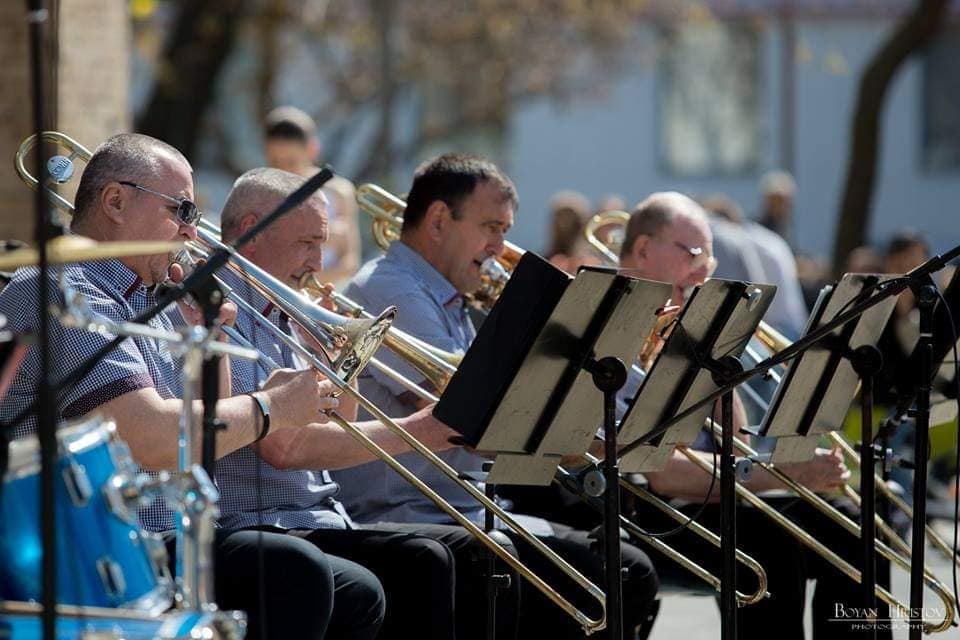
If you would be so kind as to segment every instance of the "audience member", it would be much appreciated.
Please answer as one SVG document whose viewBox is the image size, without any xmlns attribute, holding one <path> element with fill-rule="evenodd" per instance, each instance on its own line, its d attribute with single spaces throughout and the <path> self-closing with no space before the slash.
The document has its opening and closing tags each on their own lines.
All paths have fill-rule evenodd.
<svg viewBox="0 0 960 640">
<path fill-rule="evenodd" d="M 760 224 L 781 236 L 792 248 L 794 244 L 792 222 L 793 209 L 796 184 L 792 176 L 784 171 L 771 171 L 764 175 L 760 182 L 761 202 L 761 208 L 757 220 Z"/>
<path fill-rule="evenodd" d="M 712 214 L 710 224 L 714 230 L 715 248 L 720 268 L 725 270 L 717 276 L 777 285 L 778 290 L 766 315 L 766 321 L 790 338 L 795 339 L 802 333 L 808 314 L 797 273 L 796 259 L 788 244 L 777 234 L 754 222 L 746 220 L 739 205 L 729 197 L 721 194 L 707 198 L 704 202 L 704 208 Z M 724 267 L 729 259 L 731 266 Z"/>
<path fill-rule="evenodd" d="M 316 124 L 308 114 L 291 105 L 274 108 L 267 116 L 265 122 L 265 151 L 268 165 L 306 177 L 310 177 L 319 171 L 317 164 L 321 154 L 321 148 L 316 131 Z M 335 283 L 343 283 L 355 273 L 360 263 L 360 242 L 354 184 L 340 176 L 336 176 L 324 186 L 323 191 L 329 203 L 329 236 L 325 247 L 323 269 L 323 280 Z"/>
<path fill-rule="evenodd" d="M 582 194 L 572 191 L 562 191 L 555 194 L 550 201 L 551 220 L 550 243 L 545 253 L 552 264 L 572 274 L 582 265 L 599 265 L 599 260 L 591 254 L 585 240 L 584 229 L 590 210 L 589 202 Z"/>
</svg>

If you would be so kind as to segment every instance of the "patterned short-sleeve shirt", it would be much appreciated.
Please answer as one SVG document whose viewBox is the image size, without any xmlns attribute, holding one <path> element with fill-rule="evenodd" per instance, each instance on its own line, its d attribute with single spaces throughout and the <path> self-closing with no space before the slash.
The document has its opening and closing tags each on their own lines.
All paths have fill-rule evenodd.
<svg viewBox="0 0 960 640">
<path fill-rule="evenodd" d="M 334 498 L 341 489 L 326 470 L 281 470 L 260 459 L 250 447 L 243 447 L 217 461 L 215 475 L 220 494 L 221 526 L 232 529 L 266 525 L 287 529 L 347 528 L 352 525 L 344 507 Z M 258 292 L 230 272 L 223 273 L 224 282 L 262 313 L 256 317 L 240 308 L 235 327 L 241 335 L 281 367 L 299 368 L 292 352 L 260 324 L 266 320 L 287 330 L 286 317 Z M 232 359 L 231 364 L 232 391 L 235 396 L 257 390 L 268 375 L 261 361 Z"/>
<path fill-rule="evenodd" d="M 57 419 L 77 418 L 124 394 L 144 388 L 155 388 L 162 398 L 178 398 L 180 391 L 177 362 L 165 342 L 151 338 L 136 337 L 126 339 L 97 364 L 90 373 L 73 385 L 58 387 Z M 52 271 L 48 286 L 48 299 L 57 304 L 63 304 L 63 294 L 57 283 L 58 273 L 63 284 L 81 294 L 92 314 L 115 323 L 129 321 L 155 305 L 156 299 L 138 276 L 117 259 L 64 266 Z M 92 333 L 83 329 L 64 327 L 55 317 L 51 317 L 49 328 L 52 353 L 51 363 L 53 380 L 60 380 L 116 336 L 109 333 Z M 11 281 L 0 293 L 0 311 L 7 319 L 9 329 L 15 333 L 29 333 L 38 326 L 39 271 L 34 268 L 19 269 Z M 31 346 L 12 385 L 0 406 L 0 421 L 6 424 L 34 402 L 40 373 L 40 358 L 37 346 Z M 141 525 L 153 532 L 172 528 L 172 515 L 159 500 L 140 512 Z M 36 431 L 36 417 L 32 415 L 14 427 L 14 437 L 23 437 Z M 173 327 L 165 314 L 158 314 L 149 323 L 151 327 L 170 331 Z M 146 423 L 139 428 L 151 428 Z"/>
</svg>

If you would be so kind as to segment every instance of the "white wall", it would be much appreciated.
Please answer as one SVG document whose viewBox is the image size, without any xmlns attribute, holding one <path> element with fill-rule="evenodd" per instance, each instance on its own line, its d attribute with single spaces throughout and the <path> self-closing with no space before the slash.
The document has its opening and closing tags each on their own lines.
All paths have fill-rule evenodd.
<svg viewBox="0 0 960 640">
<path fill-rule="evenodd" d="M 779 75 L 780 37 L 776 28 L 767 27 L 763 39 L 763 66 L 766 115 L 764 153 L 761 168 L 753 174 L 734 177 L 677 178 L 666 173 L 658 162 L 656 147 L 656 73 L 650 65 L 637 65 L 607 95 L 587 97 L 562 107 L 543 101 L 522 108 L 512 121 L 506 166 L 517 183 L 522 203 L 512 240 L 527 248 L 542 249 L 546 232 L 546 205 L 553 192 L 565 188 L 577 189 L 594 199 L 609 193 L 620 193 L 631 203 L 653 190 L 675 189 L 698 194 L 724 191 L 739 201 L 749 215 L 757 209 L 756 183 L 763 171 L 776 167 L 778 159 Z M 814 20 L 797 24 L 798 49 L 810 53 L 798 60 L 796 75 L 796 173 L 798 188 L 795 235 L 798 245 L 807 254 L 829 256 L 846 163 L 849 124 L 861 69 L 884 37 L 891 24 L 877 20 Z M 960 174 L 927 175 L 921 167 L 921 65 L 916 59 L 903 68 L 890 89 L 884 120 L 882 162 L 878 176 L 870 238 L 881 243 L 896 228 L 909 224 L 926 233 L 936 251 L 960 243 L 957 204 L 960 199 Z"/>
</svg>

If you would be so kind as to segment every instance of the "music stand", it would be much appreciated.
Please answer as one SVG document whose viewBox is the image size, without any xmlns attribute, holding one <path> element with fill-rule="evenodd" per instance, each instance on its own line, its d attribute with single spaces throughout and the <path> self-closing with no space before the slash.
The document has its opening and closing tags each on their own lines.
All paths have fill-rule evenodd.
<svg viewBox="0 0 960 640">
<path fill-rule="evenodd" d="M 550 485 L 562 456 L 584 454 L 596 437 L 599 416 L 603 417 L 606 448 L 616 452 L 615 395 L 627 378 L 623 361 L 631 362 L 656 321 L 655 311 L 670 297 L 671 285 L 629 278 L 607 269 L 583 268 L 573 280 L 538 257 L 527 252 L 434 409 L 434 416 L 459 432 L 475 448 L 498 454 L 488 479 L 498 484 Z M 604 470 L 607 478 L 604 520 L 604 543 L 607 584 L 607 626 L 610 637 L 622 639 L 622 611 L 619 536 L 619 471 L 613 463 Z M 536 296 L 538 304 L 531 304 L 530 296 Z"/>
<path fill-rule="evenodd" d="M 874 378 L 882 367 L 882 357 L 876 345 L 896 303 L 896 298 L 890 298 L 873 307 L 854 320 L 838 328 L 829 336 L 799 355 L 788 369 L 776 391 L 760 428 L 761 435 L 776 438 L 771 457 L 773 463 L 808 461 L 813 457 L 820 436 L 842 424 L 848 409 L 856 394 L 858 381 L 862 381 L 861 396 L 861 540 L 863 546 L 861 576 L 864 605 L 868 611 L 875 610 L 876 562 L 874 515 L 876 511 L 874 472 L 875 464 L 873 438 L 873 398 Z M 866 274 L 846 274 L 836 286 L 824 287 L 807 324 L 805 334 L 824 325 L 877 285 L 894 277 Z"/>
<path fill-rule="evenodd" d="M 742 371 L 739 357 L 773 299 L 777 287 L 717 279 L 712 279 L 694 290 L 677 319 L 676 324 L 627 409 L 620 426 L 620 437 L 623 442 L 651 440 L 624 455 L 621 464 L 625 471 L 653 471 L 664 468 L 677 444 L 690 444 L 695 440 L 713 407 L 706 405 L 658 435 L 656 427 L 726 383 L 728 379 Z M 733 390 L 722 395 L 721 409 L 723 428 L 721 455 L 721 542 L 723 558 L 721 576 L 722 637 L 732 639 L 736 636 L 736 591 L 735 458 L 733 452 Z"/>
</svg>

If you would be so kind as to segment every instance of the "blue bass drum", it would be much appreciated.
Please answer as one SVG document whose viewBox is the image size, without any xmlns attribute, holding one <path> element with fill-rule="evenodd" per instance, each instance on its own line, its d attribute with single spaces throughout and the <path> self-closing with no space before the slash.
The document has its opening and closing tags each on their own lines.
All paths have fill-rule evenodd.
<svg viewBox="0 0 960 640">
<path fill-rule="evenodd" d="M 160 539 L 141 530 L 137 523 L 135 510 L 131 510 L 112 482 L 115 478 L 136 476 L 137 470 L 127 447 L 117 435 L 114 423 L 98 417 L 88 417 L 59 427 L 57 435 L 58 449 L 55 473 L 57 600 L 61 604 L 138 609 L 149 614 L 157 614 L 169 608 L 172 601 L 172 581 L 169 576 L 166 551 Z M 15 440 L 9 447 L 9 466 L 0 489 L 0 599 L 38 602 L 41 598 L 40 461 L 38 440 L 35 435 Z"/>
</svg>

